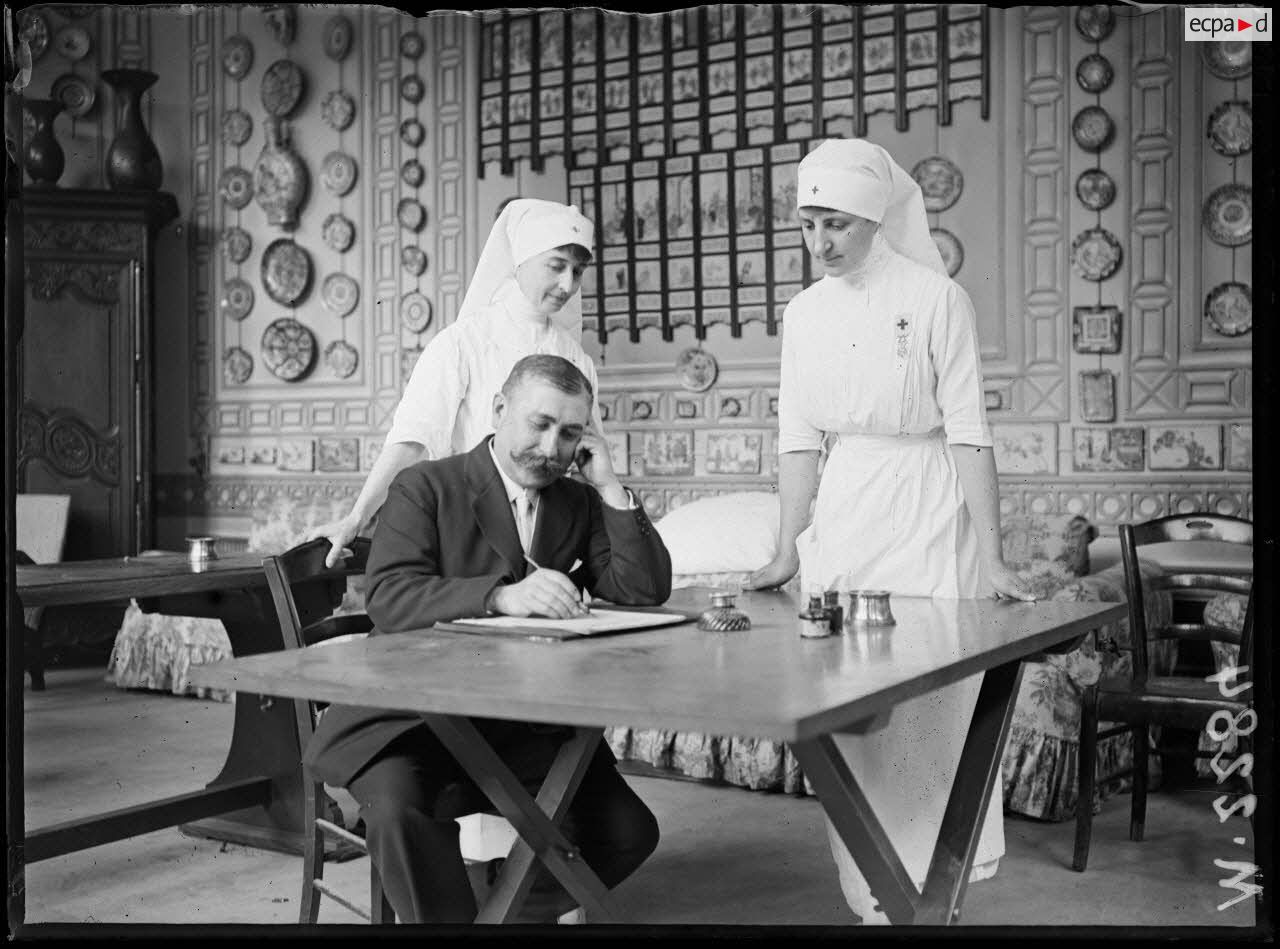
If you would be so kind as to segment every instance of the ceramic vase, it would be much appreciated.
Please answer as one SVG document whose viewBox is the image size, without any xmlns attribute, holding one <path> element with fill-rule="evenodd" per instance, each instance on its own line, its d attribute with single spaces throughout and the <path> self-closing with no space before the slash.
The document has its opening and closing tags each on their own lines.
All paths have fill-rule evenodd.
<svg viewBox="0 0 1280 949">
<path fill-rule="evenodd" d="M 306 198 L 308 189 L 308 176 L 305 165 L 291 147 L 289 126 L 279 117 L 269 117 L 264 121 L 265 143 L 254 168 L 254 197 L 266 214 L 268 223 L 289 231 L 297 227 L 299 210 Z"/>
<path fill-rule="evenodd" d="M 109 186 L 116 190 L 159 190 L 163 178 L 163 169 L 159 153 L 143 122 L 141 108 L 141 95 L 160 78 L 154 73 L 146 70 L 122 68 L 102 71 L 102 78 L 113 88 L 118 109 L 116 134 L 107 153 L 105 173 Z"/>
<path fill-rule="evenodd" d="M 65 155 L 53 132 L 53 120 L 64 108 L 60 101 L 48 99 L 24 100 L 23 107 L 35 123 L 23 151 L 24 165 L 35 186 L 54 187 L 65 167 Z"/>
</svg>

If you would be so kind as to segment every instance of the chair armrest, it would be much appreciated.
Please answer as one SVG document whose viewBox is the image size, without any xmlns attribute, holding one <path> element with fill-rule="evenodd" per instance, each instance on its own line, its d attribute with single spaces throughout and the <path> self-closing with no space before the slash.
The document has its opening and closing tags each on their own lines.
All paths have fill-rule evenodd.
<svg viewBox="0 0 1280 949">
<path fill-rule="evenodd" d="M 303 640 L 308 646 L 340 636 L 354 635 L 368 633 L 373 629 L 373 623 L 367 614 L 346 614 L 331 616 L 310 625 L 303 629 Z"/>
</svg>

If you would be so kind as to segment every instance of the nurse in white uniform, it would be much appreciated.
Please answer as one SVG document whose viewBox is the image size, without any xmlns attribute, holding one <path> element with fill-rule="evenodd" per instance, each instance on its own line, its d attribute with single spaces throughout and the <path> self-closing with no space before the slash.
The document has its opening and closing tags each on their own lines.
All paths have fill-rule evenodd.
<svg viewBox="0 0 1280 949">
<path fill-rule="evenodd" d="M 779 400 L 780 543 L 776 558 L 752 575 L 750 588 L 776 587 L 800 573 L 802 589 L 883 589 L 901 595 L 964 598 L 994 595 L 1034 599 L 1001 558 L 996 474 L 985 410 L 973 306 L 966 292 L 948 277 L 931 237 L 919 187 L 882 148 L 864 140 L 828 140 L 808 154 L 798 166 L 798 213 L 807 247 L 822 278 L 794 297 L 784 312 Z M 922 887 L 980 684 L 977 676 L 897 706 L 887 728 L 874 734 L 836 736 L 836 740 L 916 885 Z M 887 921 L 845 846 L 828 822 L 832 849 L 848 904 L 867 924 Z M 997 786 L 984 822 L 972 879 L 992 876 L 1004 851 L 1000 792 Z M 819 452 L 825 438 L 831 448 L 819 478 Z"/>
<path fill-rule="evenodd" d="M 485 244 L 456 319 L 429 342 L 415 364 L 382 449 L 352 509 L 343 519 L 315 530 L 311 537 L 328 537 L 333 545 L 327 560 L 336 566 L 342 550 L 381 507 L 390 483 L 400 470 L 424 458 L 436 459 L 469 450 L 492 431 L 492 401 L 516 362 L 528 354 L 562 355 L 580 369 L 598 392 L 596 367 L 581 346 L 581 276 L 591 259 L 594 225 L 574 207 L 539 199 L 514 199 L 504 206 Z M 592 406 L 594 430 L 603 432 L 597 405 Z"/>
</svg>

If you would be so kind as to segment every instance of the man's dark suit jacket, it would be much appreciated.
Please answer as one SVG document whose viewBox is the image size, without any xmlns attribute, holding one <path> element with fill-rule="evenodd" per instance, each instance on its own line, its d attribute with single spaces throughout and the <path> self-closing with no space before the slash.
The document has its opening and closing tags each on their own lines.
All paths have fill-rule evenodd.
<svg viewBox="0 0 1280 949">
<path fill-rule="evenodd" d="M 491 456 L 488 437 L 468 453 L 409 466 L 395 478 L 379 515 L 367 568 L 366 609 L 376 625 L 373 635 L 424 628 L 440 621 L 485 614 L 485 598 L 496 586 L 520 581 L 528 571 L 506 489 Z M 604 503 L 593 487 L 562 477 L 541 491 L 531 557 L 540 566 L 568 573 L 576 559 L 583 565 L 569 577 L 599 597 L 625 605 L 660 605 L 671 595 L 671 562 L 667 550 L 642 509 L 618 510 Z M 344 786 L 392 740 L 423 722 L 417 714 L 351 706 L 330 706 L 304 752 L 304 762 L 316 777 L 333 786 Z"/>
</svg>

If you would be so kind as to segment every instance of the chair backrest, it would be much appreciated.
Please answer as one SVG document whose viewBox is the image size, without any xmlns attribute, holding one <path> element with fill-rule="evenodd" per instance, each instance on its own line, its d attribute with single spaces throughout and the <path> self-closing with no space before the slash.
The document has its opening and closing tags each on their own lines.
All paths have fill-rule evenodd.
<svg viewBox="0 0 1280 949">
<path fill-rule="evenodd" d="M 1122 524 L 1119 531 L 1125 578 L 1135 680 L 1142 681 L 1148 674 L 1148 641 L 1166 639 L 1226 642 L 1240 646 L 1240 663 L 1249 663 L 1252 644 L 1252 579 L 1204 569 L 1186 572 L 1172 572 L 1144 578 L 1139 565 L 1138 548 L 1152 544 L 1168 542 L 1204 542 L 1252 548 L 1253 530 L 1250 521 L 1223 515 L 1195 513 L 1168 516 L 1137 524 Z M 1155 628 L 1148 627 L 1143 591 L 1169 591 L 1174 600 L 1206 600 L 1216 593 L 1232 593 L 1250 597 L 1243 631 L 1229 630 L 1203 622 L 1176 622 Z"/>
<path fill-rule="evenodd" d="M 367 564 L 371 543 L 367 538 L 357 537 L 347 546 L 351 552 L 336 569 L 326 567 L 325 560 L 331 548 L 329 539 L 320 538 L 300 544 L 280 554 L 264 558 L 263 565 L 281 629 L 285 648 L 301 648 L 316 640 L 308 635 L 309 629 L 330 615 L 342 596 L 348 576 L 363 573 Z M 310 596 L 301 602 L 295 591 L 303 582 L 316 587 L 315 581 L 329 581 L 325 588 L 329 595 L 319 600 Z"/>
</svg>

